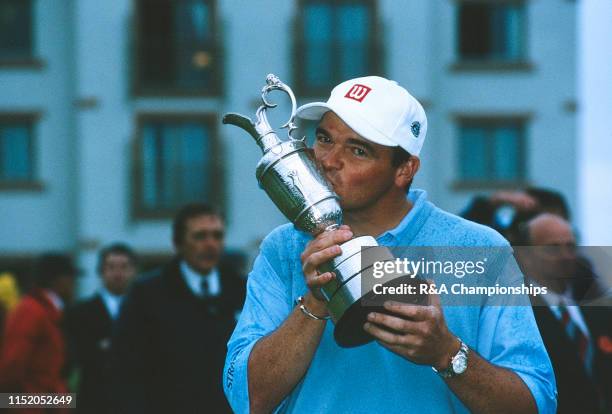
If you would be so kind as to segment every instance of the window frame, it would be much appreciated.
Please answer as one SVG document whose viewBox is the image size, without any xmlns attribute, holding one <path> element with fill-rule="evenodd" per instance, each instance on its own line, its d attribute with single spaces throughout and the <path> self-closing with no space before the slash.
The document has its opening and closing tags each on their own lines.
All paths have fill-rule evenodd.
<svg viewBox="0 0 612 414">
<path fill-rule="evenodd" d="M 31 178 L 23 180 L 5 180 L 0 175 L 0 191 L 40 191 L 45 188 L 39 178 L 38 157 L 37 159 L 38 149 L 38 143 L 39 121 L 42 115 L 42 112 L 33 111 L 31 112 L 0 112 L 0 124 L 9 123 L 25 123 L 29 124 L 29 136 L 30 140 L 29 145 L 29 157 L 31 165 Z"/>
<path fill-rule="evenodd" d="M 133 36 L 134 40 L 134 47 L 132 55 L 133 60 L 132 69 L 132 95 L 136 97 L 217 97 L 222 96 L 224 89 L 224 58 L 221 28 L 218 15 L 217 0 L 201 0 L 209 6 L 211 21 L 211 33 L 212 33 L 210 49 L 212 53 L 213 62 L 211 71 L 212 73 L 212 78 L 210 87 L 198 88 L 190 88 L 173 86 L 163 87 L 155 87 L 147 86 L 140 77 L 141 53 L 141 48 L 145 44 L 141 35 L 142 23 L 141 5 L 148 1 L 150 2 L 156 0 L 132 0 L 135 19 Z"/>
<path fill-rule="evenodd" d="M 211 164 L 209 173 L 212 178 L 210 182 L 211 193 L 207 203 L 223 209 L 225 204 L 224 181 L 224 166 L 221 161 L 222 151 L 218 128 L 219 120 L 216 113 L 204 112 L 144 112 L 136 115 L 135 121 L 136 131 L 132 141 L 131 158 L 131 180 L 132 184 L 131 201 L 131 216 L 135 219 L 171 219 L 180 206 L 172 208 L 149 208 L 145 206 L 142 199 L 143 183 L 142 169 L 143 131 L 146 122 L 189 122 L 201 124 L 208 129 L 211 148 Z"/>
<path fill-rule="evenodd" d="M 335 85 L 348 79 L 338 79 L 332 80 L 332 84 L 324 87 L 313 87 L 307 84 L 304 69 L 306 66 L 306 59 L 304 51 L 306 42 L 304 34 L 305 7 L 310 3 L 316 2 L 319 0 L 298 0 L 295 20 L 293 40 L 293 60 L 295 63 L 293 67 L 294 89 L 299 96 L 312 97 L 327 96 Z M 370 9 L 370 13 L 369 17 L 372 28 L 368 46 L 368 61 L 371 66 L 367 70 L 369 75 L 379 75 L 384 76 L 384 49 L 382 39 L 382 33 L 379 15 L 379 8 L 377 0 L 331 0 L 320 2 L 336 6 L 343 4 L 363 4 Z"/>
<path fill-rule="evenodd" d="M 515 71 L 520 72 L 533 70 L 534 66 L 529 57 L 529 18 L 528 14 L 529 8 L 529 0 L 453 0 L 455 4 L 454 11 L 454 57 L 455 61 L 451 64 L 450 69 L 456 72 L 461 72 L 465 71 L 470 72 L 476 71 L 497 72 Z M 524 7 L 523 14 L 523 20 L 521 24 L 521 40 L 523 44 L 521 46 L 521 56 L 516 59 L 472 59 L 463 57 L 460 52 L 461 46 L 461 38 L 460 9 L 463 4 L 471 4 L 500 5 L 520 5 Z"/>
<path fill-rule="evenodd" d="M 452 189 L 457 190 L 474 190 L 519 189 L 529 185 L 529 154 L 528 150 L 529 138 L 529 124 L 532 118 L 532 113 L 519 113 L 517 114 L 492 114 L 488 115 L 456 114 L 453 116 L 455 133 L 455 142 L 456 148 L 453 162 L 455 170 L 455 179 L 451 185 Z M 519 164 L 518 168 L 519 176 L 515 179 L 507 180 L 491 179 L 490 177 L 485 179 L 466 179 L 461 176 L 461 160 L 460 156 L 461 150 L 461 128 L 468 126 L 473 126 L 490 129 L 497 127 L 504 126 L 509 124 L 518 126 L 522 129 L 522 133 L 519 138 Z M 493 154 L 487 154 L 488 157 Z"/>
</svg>

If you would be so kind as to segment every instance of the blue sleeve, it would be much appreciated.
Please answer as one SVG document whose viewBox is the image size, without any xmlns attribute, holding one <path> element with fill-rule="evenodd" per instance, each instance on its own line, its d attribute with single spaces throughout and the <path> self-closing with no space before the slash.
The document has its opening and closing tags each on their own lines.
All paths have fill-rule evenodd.
<svg viewBox="0 0 612 414">
<path fill-rule="evenodd" d="M 480 325 L 478 343 L 478 350 L 482 357 L 491 363 L 513 371 L 522 379 L 529 389 L 533 396 L 538 408 L 538 412 L 542 414 L 555 413 L 557 405 L 557 391 L 553 368 L 547 352 L 544 345 L 528 298 L 524 296 L 510 299 L 508 294 L 508 303 L 497 306 L 484 306 L 480 316 Z M 506 262 L 505 275 L 522 276 L 513 257 Z"/>
<path fill-rule="evenodd" d="M 248 360 L 252 349 L 258 340 L 272 332 L 282 324 L 292 310 L 291 298 L 288 283 L 284 283 L 275 269 L 280 265 L 275 259 L 273 246 L 264 241 L 261 252 L 255 261 L 253 269 L 249 275 L 247 285 L 247 294 L 245 304 L 236 327 L 228 343 L 228 349 L 223 376 L 223 388 L 232 408 L 237 413 L 249 413 L 248 376 Z"/>
</svg>

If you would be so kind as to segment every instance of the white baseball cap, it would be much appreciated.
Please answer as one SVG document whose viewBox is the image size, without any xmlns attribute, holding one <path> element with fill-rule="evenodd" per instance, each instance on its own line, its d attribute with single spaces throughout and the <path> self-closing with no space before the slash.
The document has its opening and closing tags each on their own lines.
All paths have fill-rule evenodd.
<svg viewBox="0 0 612 414">
<path fill-rule="evenodd" d="M 352 79 L 339 84 L 333 89 L 327 102 L 316 102 L 303 105 L 297 109 L 297 116 L 304 119 L 313 120 L 320 120 L 326 112 L 332 111 L 355 132 L 364 138 L 378 144 L 392 147 L 399 146 L 413 155 L 419 155 L 427 132 L 427 120 L 423 107 L 408 91 L 393 81 L 377 76 L 370 76 Z"/>
</svg>

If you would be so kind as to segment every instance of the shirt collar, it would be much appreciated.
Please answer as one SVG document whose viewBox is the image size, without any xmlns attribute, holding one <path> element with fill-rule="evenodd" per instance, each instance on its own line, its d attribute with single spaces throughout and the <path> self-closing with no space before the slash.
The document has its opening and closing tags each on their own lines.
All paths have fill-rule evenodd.
<svg viewBox="0 0 612 414">
<path fill-rule="evenodd" d="M 118 315 L 122 298 L 122 296 L 113 294 L 104 287 L 100 288 L 100 295 L 112 319 L 116 319 Z"/>
<path fill-rule="evenodd" d="M 218 269 L 214 268 L 206 275 L 202 275 L 196 271 L 191 267 L 183 260 L 180 263 L 180 267 L 182 276 L 191 291 L 197 296 L 203 296 L 202 287 L 202 278 L 206 278 L 211 281 L 218 279 Z"/>
<path fill-rule="evenodd" d="M 420 189 L 413 189 L 408 192 L 407 198 L 412 204 L 412 208 L 396 227 L 385 232 L 376 238 L 381 245 L 391 246 L 409 245 L 416 236 L 433 210 L 433 205 L 427 201 L 427 192 Z"/>
</svg>

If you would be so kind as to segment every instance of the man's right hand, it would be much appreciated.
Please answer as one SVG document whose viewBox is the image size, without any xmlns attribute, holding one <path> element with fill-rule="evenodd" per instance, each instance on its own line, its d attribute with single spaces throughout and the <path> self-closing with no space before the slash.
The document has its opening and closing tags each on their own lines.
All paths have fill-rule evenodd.
<svg viewBox="0 0 612 414">
<path fill-rule="evenodd" d="M 341 225 L 337 230 L 323 232 L 307 244 L 304 251 L 301 255 L 302 267 L 306 280 L 307 285 L 313 294 L 319 301 L 324 301 L 319 289 L 335 277 L 334 272 L 328 272 L 320 274 L 317 269 L 321 265 L 340 255 L 342 251 L 339 245 L 353 238 L 353 234 L 348 225 Z"/>
</svg>

